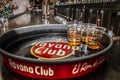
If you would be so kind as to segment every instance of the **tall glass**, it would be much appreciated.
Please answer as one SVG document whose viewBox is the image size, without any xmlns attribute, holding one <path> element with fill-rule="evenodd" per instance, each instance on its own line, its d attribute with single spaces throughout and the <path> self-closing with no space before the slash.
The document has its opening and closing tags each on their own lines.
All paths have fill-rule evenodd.
<svg viewBox="0 0 120 80">
<path fill-rule="evenodd" d="M 92 28 L 92 27 L 88 29 L 89 33 L 88 31 L 88 48 L 95 50 L 100 50 L 101 48 L 101 42 L 104 32 L 105 31 L 101 29 L 97 29 L 99 28 L 92 26 L 95 28 Z"/>
<path fill-rule="evenodd" d="M 67 24 L 68 30 L 68 44 L 72 46 L 76 46 L 80 45 L 80 34 L 78 29 L 78 25 L 77 22 L 71 22 Z"/>
</svg>

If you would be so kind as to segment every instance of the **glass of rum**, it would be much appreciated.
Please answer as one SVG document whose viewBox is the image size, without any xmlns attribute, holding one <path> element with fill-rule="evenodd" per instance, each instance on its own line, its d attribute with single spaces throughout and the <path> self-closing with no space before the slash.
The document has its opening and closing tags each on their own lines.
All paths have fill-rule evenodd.
<svg viewBox="0 0 120 80">
<path fill-rule="evenodd" d="M 80 35 L 80 34 L 78 30 L 77 31 L 78 25 L 76 22 L 73 22 L 67 25 L 68 31 L 67 30 L 68 36 L 68 44 L 72 46 L 79 46 L 80 44 L 80 38 L 81 40 Z"/>
</svg>

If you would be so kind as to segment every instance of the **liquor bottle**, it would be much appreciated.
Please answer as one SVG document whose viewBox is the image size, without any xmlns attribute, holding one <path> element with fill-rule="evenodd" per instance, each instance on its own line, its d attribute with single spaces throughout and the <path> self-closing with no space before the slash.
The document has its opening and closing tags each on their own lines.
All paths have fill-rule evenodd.
<svg viewBox="0 0 120 80">
<path fill-rule="evenodd" d="M 90 23 L 92 21 L 93 13 L 93 9 L 90 9 L 89 13 L 90 11 L 90 17 L 88 22 Z"/>
<path fill-rule="evenodd" d="M 81 9 L 80 14 L 80 16 L 79 21 L 82 22 L 83 20 L 83 13 Z"/>
<path fill-rule="evenodd" d="M 101 10 L 101 26 L 103 26 L 103 22 L 104 12 L 105 11 Z"/>
<path fill-rule="evenodd" d="M 101 26 L 101 22 L 100 15 L 98 15 L 97 22 L 97 26 L 100 27 Z"/>
<path fill-rule="evenodd" d="M 96 16 L 97 14 L 96 19 L 96 23 L 99 28 L 101 25 L 101 17 L 100 12 L 101 11 L 97 10 L 97 12 Z"/>
<path fill-rule="evenodd" d="M 79 14 L 79 20 L 80 22 L 84 22 L 84 13 L 85 9 L 84 8 L 82 9 L 81 10 Z"/>
</svg>

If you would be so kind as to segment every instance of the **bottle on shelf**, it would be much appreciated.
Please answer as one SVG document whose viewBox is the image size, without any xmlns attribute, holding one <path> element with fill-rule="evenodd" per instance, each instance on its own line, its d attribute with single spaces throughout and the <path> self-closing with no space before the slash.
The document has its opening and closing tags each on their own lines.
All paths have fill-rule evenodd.
<svg viewBox="0 0 120 80">
<path fill-rule="evenodd" d="M 104 10 L 101 10 L 101 26 L 103 26 L 103 20 L 104 14 Z"/>
<path fill-rule="evenodd" d="M 83 20 L 83 12 L 81 10 L 80 15 L 79 21 L 82 22 Z"/>
<path fill-rule="evenodd" d="M 97 14 L 96 21 L 97 26 L 100 27 L 101 25 L 101 17 L 100 12 L 101 11 L 97 10 Z"/>
<path fill-rule="evenodd" d="M 90 12 L 90 16 L 88 20 L 88 23 L 91 23 L 93 15 L 93 9 L 89 9 L 91 10 L 88 12 Z"/>
</svg>

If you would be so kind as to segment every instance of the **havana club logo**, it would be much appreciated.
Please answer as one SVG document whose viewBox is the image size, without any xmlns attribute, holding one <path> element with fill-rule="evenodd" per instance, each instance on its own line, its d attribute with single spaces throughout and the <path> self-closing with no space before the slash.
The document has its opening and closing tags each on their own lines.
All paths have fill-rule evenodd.
<svg viewBox="0 0 120 80">
<path fill-rule="evenodd" d="M 72 55 L 72 48 L 69 44 L 62 42 L 37 42 L 31 49 L 31 54 L 36 57 L 41 59 L 48 60 L 54 60 L 66 58 Z"/>
</svg>

